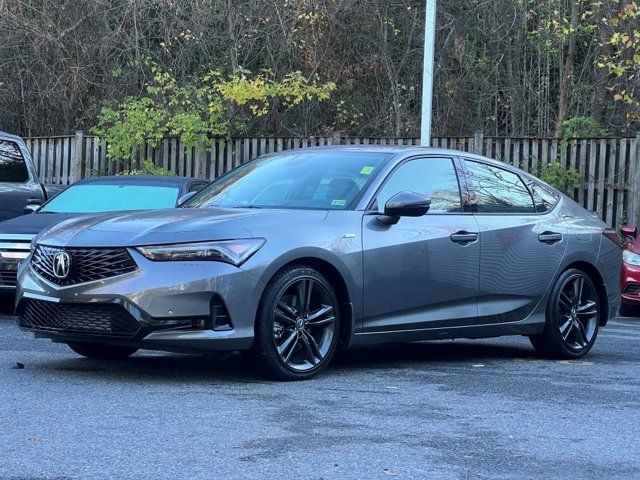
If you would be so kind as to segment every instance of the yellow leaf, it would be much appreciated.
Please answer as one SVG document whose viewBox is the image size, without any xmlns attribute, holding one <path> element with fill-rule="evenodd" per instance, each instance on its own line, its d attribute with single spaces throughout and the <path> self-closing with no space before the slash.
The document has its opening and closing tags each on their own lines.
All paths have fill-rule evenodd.
<svg viewBox="0 0 640 480">
<path fill-rule="evenodd" d="M 623 96 L 619 94 L 615 94 L 614 96 L 614 100 L 617 101 L 619 101 L 623 99 Z"/>
</svg>

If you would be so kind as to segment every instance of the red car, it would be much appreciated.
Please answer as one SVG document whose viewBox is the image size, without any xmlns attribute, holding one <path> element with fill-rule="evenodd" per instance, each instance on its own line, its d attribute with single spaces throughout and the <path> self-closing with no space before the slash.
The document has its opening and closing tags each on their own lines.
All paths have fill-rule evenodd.
<svg viewBox="0 0 640 480">
<path fill-rule="evenodd" d="M 620 313 L 625 316 L 640 316 L 640 241 L 637 237 L 638 233 L 637 225 L 627 225 L 620 228 L 620 233 L 628 240 L 623 253 L 623 263 L 621 273 L 621 283 L 622 301 Z"/>
</svg>

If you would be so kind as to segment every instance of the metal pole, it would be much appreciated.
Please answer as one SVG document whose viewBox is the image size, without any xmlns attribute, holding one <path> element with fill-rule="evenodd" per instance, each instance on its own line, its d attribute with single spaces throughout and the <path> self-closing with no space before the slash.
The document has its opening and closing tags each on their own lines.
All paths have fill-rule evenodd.
<svg viewBox="0 0 640 480">
<path fill-rule="evenodd" d="M 426 0 L 425 32 L 424 51 L 423 77 L 422 100 L 421 129 L 421 146 L 429 146 L 431 141 L 432 102 L 433 90 L 433 80 L 435 67 L 434 62 L 435 39 L 436 23 L 436 0 Z"/>
</svg>

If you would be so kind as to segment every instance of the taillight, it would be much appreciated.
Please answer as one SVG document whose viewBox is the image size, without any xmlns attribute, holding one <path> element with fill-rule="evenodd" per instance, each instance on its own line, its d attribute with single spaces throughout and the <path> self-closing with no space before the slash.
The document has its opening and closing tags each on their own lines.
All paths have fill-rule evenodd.
<svg viewBox="0 0 640 480">
<path fill-rule="evenodd" d="M 602 233 L 607 238 L 613 242 L 620 247 L 622 247 L 622 243 L 620 238 L 616 231 L 612 229 L 604 229 Z"/>
</svg>

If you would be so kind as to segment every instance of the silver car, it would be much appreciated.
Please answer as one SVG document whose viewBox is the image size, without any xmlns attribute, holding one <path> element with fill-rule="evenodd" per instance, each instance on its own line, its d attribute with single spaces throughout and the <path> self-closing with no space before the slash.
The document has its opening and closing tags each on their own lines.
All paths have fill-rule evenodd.
<svg viewBox="0 0 640 480">
<path fill-rule="evenodd" d="M 496 161 L 462 152 L 415 147 L 375 147 L 332 147 L 289 151 L 256 159 L 227 174 L 191 198 L 182 208 L 131 214 L 113 214 L 69 220 L 42 233 L 35 239 L 29 259 L 20 269 L 17 311 L 21 327 L 66 345 L 86 357 L 111 359 L 127 357 L 139 349 L 194 353 L 252 349 L 258 368 L 279 379 L 307 379 L 325 368 L 337 350 L 365 344 L 526 334 L 540 355 L 576 360 L 593 347 L 599 330 L 618 311 L 621 250 L 618 238 L 602 221 L 553 188 L 526 173 Z"/>
</svg>

